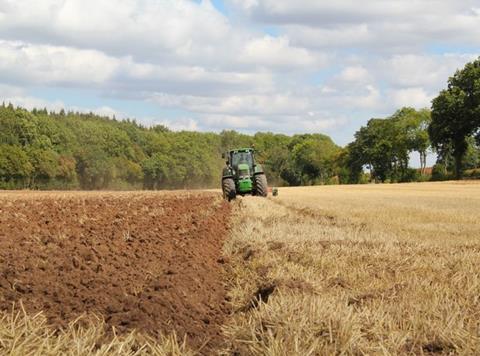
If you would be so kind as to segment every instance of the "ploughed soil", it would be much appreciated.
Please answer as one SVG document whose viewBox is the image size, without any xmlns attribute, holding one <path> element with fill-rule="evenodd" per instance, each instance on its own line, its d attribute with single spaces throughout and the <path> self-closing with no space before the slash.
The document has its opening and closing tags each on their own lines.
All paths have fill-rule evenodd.
<svg viewBox="0 0 480 356">
<path fill-rule="evenodd" d="M 221 346 L 220 328 L 228 312 L 224 282 L 225 273 L 220 252 L 228 229 L 230 207 L 215 193 L 22 193 L 15 194 L 0 193 L 0 310 L 10 311 L 14 302 L 22 301 L 28 313 L 43 311 L 52 327 L 63 327 L 83 313 L 92 313 L 103 317 L 108 325 L 116 328 L 117 332 L 126 332 L 134 329 L 153 336 L 174 331 L 181 339 L 186 335 L 188 344 L 195 349 L 205 344 L 204 352 Z"/>
</svg>

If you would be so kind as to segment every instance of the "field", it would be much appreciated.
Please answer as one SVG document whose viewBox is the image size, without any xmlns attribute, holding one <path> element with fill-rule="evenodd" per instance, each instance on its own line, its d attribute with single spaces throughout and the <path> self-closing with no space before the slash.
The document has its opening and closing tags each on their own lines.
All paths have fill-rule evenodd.
<svg viewBox="0 0 480 356">
<path fill-rule="evenodd" d="M 189 353 L 237 355 L 402 354 L 476 354 L 480 348 L 480 183 L 454 182 L 391 185 L 328 186 L 280 189 L 280 196 L 267 198 L 243 197 L 231 204 L 223 203 L 218 192 L 151 193 L 0 193 L 0 307 L 4 313 L 0 323 L 0 353 L 24 354 L 34 351 L 45 354 L 75 349 L 77 353 L 116 354 L 182 354 Z"/>
<path fill-rule="evenodd" d="M 226 246 L 227 253 L 236 257 L 234 265 L 235 286 L 230 292 L 235 308 L 241 309 L 250 294 L 259 291 L 266 302 L 250 310 L 249 314 L 237 313 L 226 329 L 231 345 L 244 353 L 275 354 L 407 354 L 440 353 L 477 354 L 480 346 L 480 185 L 463 183 L 425 183 L 421 184 L 337 186 L 281 189 L 278 198 L 267 200 L 245 199 L 240 202 L 240 211 L 236 213 L 236 228 Z"/>
<path fill-rule="evenodd" d="M 5 316 L 0 327 L 0 352 L 13 348 L 18 355 L 25 354 L 32 342 L 43 348 L 41 354 L 48 352 L 55 354 L 73 347 L 76 327 L 86 324 L 98 331 L 94 335 L 86 334 L 91 342 L 83 342 L 83 354 L 91 349 L 104 352 L 100 345 L 112 335 L 112 326 L 120 336 L 136 329 L 140 335 L 156 340 L 165 336 L 164 345 L 150 346 L 132 336 L 126 342 L 119 354 L 137 350 L 139 344 L 145 347 L 146 352 L 180 347 L 169 336 L 175 331 L 181 342 L 186 336 L 192 349 L 202 348 L 207 351 L 218 346 L 221 341 L 220 328 L 228 311 L 225 299 L 224 270 L 219 260 L 227 231 L 230 206 L 216 194 L 118 193 L 3 193 L 0 199 L 0 308 L 8 313 L 14 301 L 18 310 L 32 316 L 44 312 L 33 322 L 42 326 L 46 324 L 67 330 L 71 322 L 83 316 L 70 330 L 69 337 L 59 337 L 63 345 L 58 346 L 54 335 L 47 345 L 42 345 L 44 330 L 37 330 L 41 337 L 19 338 L 32 325 L 13 312 Z M 101 320 L 97 322 L 90 315 L 94 315 Z"/>
</svg>

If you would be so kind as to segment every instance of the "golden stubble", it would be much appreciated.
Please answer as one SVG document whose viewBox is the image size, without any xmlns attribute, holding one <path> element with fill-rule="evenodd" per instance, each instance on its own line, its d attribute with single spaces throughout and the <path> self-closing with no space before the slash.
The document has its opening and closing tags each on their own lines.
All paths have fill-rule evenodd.
<svg viewBox="0 0 480 356">
<path fill-rule="evenodd" d="M 396 185 L 335 186 L 291 188 L 282 188 L 278 197 L 266 199 L 250 197 L 239 200 L 232 237 L 225 247 L 225 252 L 231 259 L 232 273 L 230 299 L 234 310 L 232 320 L 224 327 L 228 343 L 225 353 L 236 351 L 241 354 L 294 354 L 299 355 L 348 354 L 476 354 L 480 347 L 480 183 L 423 183 Z"/>
</svg>

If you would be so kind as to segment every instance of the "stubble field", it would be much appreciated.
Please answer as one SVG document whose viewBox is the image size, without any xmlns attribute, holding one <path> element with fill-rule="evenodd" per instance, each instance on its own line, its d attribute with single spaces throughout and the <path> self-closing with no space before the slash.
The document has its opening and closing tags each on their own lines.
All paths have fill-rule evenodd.
<svg viewBox="0 0 480 356">
<path fill-rule="evenodd" d="M 480 347 L 480 184 L 464 182 L 391 185 L 335 186 L 281 189 L 279 197 L 267 200 L 243 199 L 235 216 L 236 227 L 226 245 L 226 253 L 235 256 L 235 286 L 230 292 L 236 308 L 240 310 L 251 293 L 263 290 L 263 299 L 269 299 L 246 313 L 238 313 L 231 319 L 226 331 L 230 338 L 230 347 L 243 353 L 312 355 L 333 354 L 478 354 Z"/>
<path fill-rule="evenodd" d="M 280 189 L 280 196 L 267 198 L 245 197 L 227 205 L 216 192 L 174 193 L 0 193 L 0 304 L 3 314 L 0 324 L 0 353 L 24 354 L 40 350 L 42 354 L 57 354 L 61 351 L 73 354 L 217 354 L 232 355 L 417 354 L 477 354 L 480 347 L 480 183 L 446 183 L 395 185 L 331 186 Z M 11 312 L 12 301 L 17 307 Z"/>
</svg>

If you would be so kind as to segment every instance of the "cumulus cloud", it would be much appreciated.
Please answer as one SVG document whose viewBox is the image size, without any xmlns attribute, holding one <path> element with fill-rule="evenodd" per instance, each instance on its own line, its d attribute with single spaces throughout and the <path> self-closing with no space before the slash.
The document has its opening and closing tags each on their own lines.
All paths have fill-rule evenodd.
<svg viewBox="0 0 480 356">
<path fill-rule="evenodd" d="M 473 0 L 447 0 L 443 1 L 429 0 L 418 1 L 400 0 L 373 0 L 365 1 L 360 4 L 354 0 L 323 1 L 295 0 L 258 0 L 248 3 L 232 0 L 231 4 L 253 21 L 285 27 L 293 41 L 309 47 L 327 46 L 331 47 L 348 46 L 359 47 L 367 45 L 372 49 L 389 50 L 408 50 L 432 41 L 438 41 L 472 45 L 480 43 L 480 16 L 477 2 Z"/>
<path fill-rule="evenodd" d="M 306 112 L 312 107 L 309 98 L 286 94 L 264 95 L 248 95 L 238 96 L 216 97 L 184 96 L 174 96 L 163 93 L 159 93 L 152 96 L 151 100 L 165 107 L 180 107 L 187 108 L 192 111 L 202 113 L 227 114 L 252 115 L 285 115 Z"/>
<path fill-rule="evenodd" d="M 225 115 L 213 114 L 202 116 L 202 120 L 209 130 L 220 130 L 225 128 L 225 124 L 228 127 L 236 127 L 245 132 L 252 133 L 260 131 L 278 132 L 290 134 L 294 133 L 317 132 L 330 132 L 344 125 L 347 120 L 343 117 L 332 117 L 322 113 L 312 113 L 304 115 L 282 115 L 278 116 L 260 115 Z"/>
<path fill-rule="evenodd" d="M 351 82 L 363 82 L 367 81 L 370 77 L 368 71 L 362 66 L 348 66 L 343 69 L 339 76 L 339 79 L 344 81 Z"/>
<path fill-rule="evenodd" d="M 429 95 L 423 88 L 417 87 L 409 88 L 394 90 L 390 93 L 391 100 L 393 100 L 393 104 L 397 107 L 409 106 L 411 107 L 420 108 L 429 107 L 430 103 L 433 98 L 433 95 Z"/>
<path fill-rule="evenodd" d="M 126 113 L 105 105 L 98 107 L 84 107 L 75 105 L 71 106 L 66 105 L 62 100 L 48 100 L 29 95 L 24 89 L 14 86 L 0 84 L 0 97 L 3 103 L 8 104 L 12 104 L 13 106 L 20 107 L 30 110 L 35 109 L 46 109 L 50 111 L 58 112 L 63 109 L 76 112 L 87 113 L 91 112 L 102 116 L 111 117 L 115 117 L 121 119 L 129 117 Z"/>
<path fill-rule="evenodd" d="M 167 1 L 143 0 L 139 1 L 121 0 L 44 0 L 40 1 L 26 0 L 5 0 L 0 3 L 0 13 L 4 14 L 3 20 L 0 24 L 0 33 L 24 41 L 47 42 L 70 46 L 95 48 L 110 54 L 122 56 L 133 55 L 142 58 L 156 58 L 166 55 L 175 55 L 186 57 L 188 61 L 192 61 L 188 54 L 196 47 L 223 41 L 228 37 L 229 27 L 227 19 L 213 8 L 209 1 L 203 1 L 199 4 L 188 1 Z"/>
<path fill-rule="evenodd" d="M 291 46 L 287 37 L 273 37 L 268 35 L 261 38 L 256 38 L 246 43 L 245 47 L 241 54 L 241 60 L 245 62 L 261 66 L 276 67 L 293 67 L 300 68 L 305 67 L 310 68 L 316 64 L 319 66 L 324 64 L 327 59 L 319 54 L 316 59 L 306 48 L 293 47 Z"/>
<path fill-rule="evenodd" d="M 440 55 L 412 54 L 399 54 L 380 59 L 378 68 L 379 72 L 379 76 L 396 86 L 403 87 L 424 86 L 428 88 L 438 88 L 445 85 L 447 80 L 455 71 L 469 61 L 474 60 L 476 56 L 472 54 L 451 54 L 448 53 Z"/>
<path fill-rule="evenodd" d="M 24 82 L 38 84 L 71 84 L 75 85 L 100 84 L 106 81 L 114 74 L 118 67 L 119 61 L 95 50 L 85 50 L 68 47 L 63 47 L 47 45 L 34 45 L 27 43 L 16 41 L 10 41 L 0 40 L 0 76 L 5 80 L 9 80 L 13 82 Z"/>
</svg>

